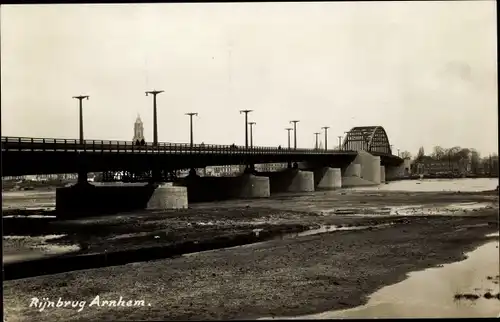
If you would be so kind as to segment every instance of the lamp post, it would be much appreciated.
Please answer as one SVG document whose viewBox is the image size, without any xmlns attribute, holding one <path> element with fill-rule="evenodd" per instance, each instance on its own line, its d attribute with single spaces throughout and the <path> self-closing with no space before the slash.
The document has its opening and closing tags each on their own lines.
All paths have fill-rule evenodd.
<svg viewBox="0 0 500 322">
<path fill-rule="evenodd" d="M 292 148 L 291 147 L 291 140 L 290 131 L 294 129 L 292 128 L 286 128 L 286 129 L 288 133 L 288 149 Z"/>
<path fill-rule="evenodd" d="M 75 96 L 72 98 L 80 100 L 79 101 L 79 138 L 80 144 L 83 144 L 84 142 L 83 120 L 83 113 L 82 100 L 85 99 L 89 100 L 89 96 L 84 96 L 80 95 L 82 96 Z"/>
<path fill-rule="evenodd" d="M 329 128 L 329 127 L 326 126 L 321 128 L 325 130 L 325 150 L 328 150 L 327 138 L 328 138 L 327 132 Z"/>
<path fill-rule="evenodd" d="M 162 90 L 155 90 L 151 91 L 145 91 L 147 97 L 150 94 L 154 95 L 153 96 L 153 145 L 157 147 L 158 141 L 158 135 L 157 116 L 157 103 L 156 96 L 159 94 L 165 92 Z"/>
<path fill-rule="evenodd" d="M 198 113 L 191 112 L 189 113 L 184 114 L 187 115 L 190 117 L 190 146 L 193 147 L 193 141 L 194 143 L 193 136 L 193 116 L 198 116 Z"/>
<path fill-rule="evenodd" d="M 321 133 L 320 132 L 316 132 L 314 133 L 315 137 L 315 149 L 318 149 L 318 137 Z"/>
<path fill-rule="evenodd" d="M 297 149 L 297 130 L 296 126 L 298 122 L 301 122 L 298 120 L 293 120 L 289 122 L 292 123 L 293 123 L 294 135 L 294 149 Z"/>
<path fill-rule="evenodd" d="M 344 131 L 344 134 L 346 134 L 346 141 L 348 141 L 344 143 L 348 143 L 349 146 L 348 136 L 349 138 L 349 132 L 348 131 Z M 349 149 L 350 147 L 351 146 L 346 147 Z M 343 151 L 343 146 L 342 149 Z"/>
<path fill-rule="evenodd" d="M 248 148 L 248 113 L 252 112 L 254 110 L 240 110 L 240 114 L 243 113 L 245 114 L 245 147 Z"/>
<path fill-rule="evenodd" d="M 338 136 L 339 142 L 339 149 L 341 152 L 342 148 L 342 143 L 341 142 L 342 136 Z"/>
<path fill-rule="evenodd" d="M 257 122 L 250 122 L 248 123 L 250 127 L 250 147 L 253 148 L 253 125 L 257 124 L 255 123 Z"/>
</svg>

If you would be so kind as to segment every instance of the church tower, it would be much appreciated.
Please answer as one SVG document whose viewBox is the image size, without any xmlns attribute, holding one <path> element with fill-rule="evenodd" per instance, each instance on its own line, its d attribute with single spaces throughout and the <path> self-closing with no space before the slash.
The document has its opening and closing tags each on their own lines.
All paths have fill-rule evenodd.
<svg viewBox="0 0 500 322">
<path fill-rule="evenodd" d="M 144 132 L 143 123 L 139 115 L 138 115 L 134 125 L 134 133 L 133 142 L 144 140 Z"/>
</svg>

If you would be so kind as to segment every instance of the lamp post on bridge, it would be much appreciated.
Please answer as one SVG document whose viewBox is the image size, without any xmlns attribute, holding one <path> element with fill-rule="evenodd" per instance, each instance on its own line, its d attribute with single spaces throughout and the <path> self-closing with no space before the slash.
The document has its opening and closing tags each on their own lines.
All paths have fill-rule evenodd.
<svg viewBox="0 0 500 322">
<path fill-rule="evenodd" d="M 296 151 L 297 147 L 297 130 L 296 126 L 298 122 L 301 122 L 298 120 L 293 120 L 289 122 L 292 123 L 293 123 L 294 135 L 294 148 Z"/>
<path fill-rule="evenodd" d="M 89 100 L 89 96 L 87 95 L 81 95 L 79 96 L 75 96 L 72 98 L 80 100 L 79 101 L 79 138 L 80 144 L 83 144 L 84 142 L 83 121 L 83 113 L 82 100 L 85 99 Z"/>
<path fill-rule="evenodd" d="M 250 147 L 253 148 L 253 125 L 257 124 L 255 123 L 257 122 L 249 122 L 248 125 L 249 123 L 250 131 Z"/>
<path fill-rule="evenodd" d="M 193 116 L 198 116 L 198 113 L 191 112 L 189 113 L 184 114 L 187 115 L 190 117 L 190 147 L 193 147 Z"/>
<path fill-rule="evenodd" d="M 288 149 L 292 148 L 291 147 L 291 142 L 290 131 L 294 129 L 292 128 L 284 128 L 287 130 L 288 134 Z"/>
<path fill-rule="evenodd" d="M 341 142 L 342 136 L 338 136 L 339 142 L 339 149 L 341 152 L 342 148 L 342 143 Z"/>
<path fill-rule="evenodd" d="M 400 157 L 400 149 L 397 149 L 398 153 L 398 157 Z"/>
<path fill-rule="evenodd" d="M 318 137 L 321 133 L 320 132 L 316 132 L 314 133 L 315 137 L 315 149 L 318 149 Z"/>
<path fill-rule="evenodd" d="M 321 128 L 325 130 L 325 151 L 329 150 L 328 149 L 327 139 L 328 137 L 327 132 L 329 128 L 329 127 L 326 126 Z"/>
<path fill-rule="evenodd" d="M 346 138 L 348 138 L 349 132 L 348 131 L 344 131 L 344 134 L 346 134 Z M 343 150 L 343 147 L 340 149 Z"/>
<path fill-rule="evenodd" d="M 149 93 L 153 95 L 153 132 L 154 130 L 153 137 L 153 145 L 157 147 L 158 141 L 158 135 L 157 116 L 157 105 L 156 96 L 159 94 L 165 92 L 162 90 L 155 90 L 151 91 L 145 91 L 147 97 Z"/>
<path fill-rule="evenodd" d="M 245 148 L 248 148 L 248 113 L 252 112 L 254 110 L 240 110 L 240 114 L 243 113 L 245 114 Z"/>
</svg>

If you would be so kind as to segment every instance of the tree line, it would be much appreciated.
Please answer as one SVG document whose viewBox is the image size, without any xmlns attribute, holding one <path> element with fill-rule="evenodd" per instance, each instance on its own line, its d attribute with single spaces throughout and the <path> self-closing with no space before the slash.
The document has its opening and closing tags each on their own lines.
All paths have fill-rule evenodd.
<svg viewBox="0 0 500 322">
<path fill-rule="evenodd" d="M 454 163 L 470 162 L 471 166 L 471 172 L 477 174 L 481 169 L 489 171 L 495 169 L 496 174 L 498 171 L 499 160 L 497 154 L 482 157 L 478 151 L 472 148 L 464 148 L 457 146 L 450 148 L 444 148 L 436 145 L 430 155 L 426 155 L 423 147 L 420 147 L 416 155 L 413 159 L 414 162 L 422 161 L 425 159 L 430 159 L 438 161 L 443 161 L 443 160 Z M 401 158 L 408 159 L 412 159 L 412 154 L 407 151 L 403 151 L 400 155 Z"/>
</svg>

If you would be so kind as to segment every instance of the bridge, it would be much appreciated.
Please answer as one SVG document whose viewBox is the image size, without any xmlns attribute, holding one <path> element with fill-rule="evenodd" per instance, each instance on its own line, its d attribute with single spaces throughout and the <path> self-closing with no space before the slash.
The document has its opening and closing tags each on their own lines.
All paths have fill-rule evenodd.
<svg viewBox="0 0 500 322">
<path fill-rule="evenodd" d="M 365 151 L 375 156 L 379 156 L 381 165 L 387 167 L 400 165 L 403 160 L 392 153 L 387 134 L 381 125 L 368 127 L 355 127 L 348 132 L 340 149 L 336 150 L 269 147 L 252 146 L 252 147 L 206 144 L 163 143 L 138 145 L 131 141 L 87 140 L 46 138 L 2 137 L 2 176 L 14 176 L 38 174 L 77 173 L 115 171 L 160 171 L 167 172 L 183 169 L 192 169 L 218 165 L 250 165 L 262 163 L 288 163 L 307 162 L 320 166 L 344 167 L 354 160 L 359 151 Z"/>
<path fill-rule="evenodd" d="M 270 147 L 205 144 L 161 143 L 140 143 L 128 141 L 84 140 L 81 135 L 79 140 L 44 138 L 2 137 L 2 176 L 16 176 L 37 174 L 78 173 L 78 183 L 72 187 L 56 189 L 56 209 L 61 210 L 60 214 L 73 214 L 77 212 L 88 214 L 111 211 L 139 209 L 160 209 L 185 208 L 189 202 L 219 200 L 231 198 L 256 198 L 267 197 L 276 192 L 310 192 L 319 189 L 335 189 L 340 187 L 379 184 L 385 181 L 386 175 L 393 176 L 401 167 L 403 160 L 393 155 L 385 129 L 379 126 L 356 127 L 348 131 L 343 143 L 337 150 Z M 87 183 L 87 172 L 107 172 L 125 171 L 155 184 L 136 186 L 97 186 Z M 245 173 L 235 177 L 199 177 L 194 169 L 216 165 L 244 165 Z M 263 163 L 288 163 L 288 169 L 277 172 L 256 172 L 254 165 Z M 190 174 L 185 178 L 177 178 L 174 173 L 182 169 L 190 169 Z M 176 185 L 156 185 L 160 182 L 172 182 Z"/>
</svg>

